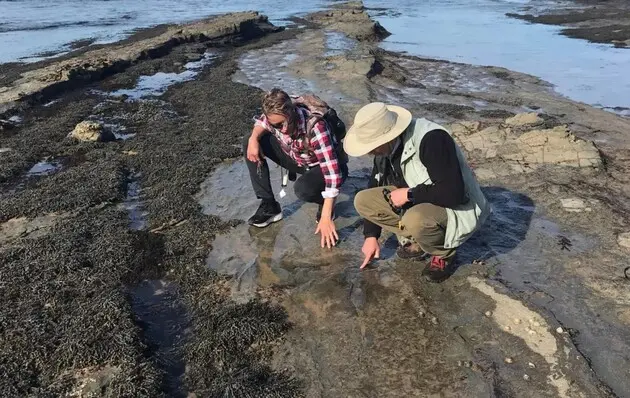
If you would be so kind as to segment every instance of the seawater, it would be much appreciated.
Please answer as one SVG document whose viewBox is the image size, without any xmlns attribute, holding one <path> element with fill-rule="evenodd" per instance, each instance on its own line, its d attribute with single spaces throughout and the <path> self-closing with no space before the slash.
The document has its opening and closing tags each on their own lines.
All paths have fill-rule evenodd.
<svg viewBox="0 0 630 398">
<path fill-rule="evenodd" d="M 393 34 L 381 44 L 384 48 L 420 56 L 474 64 L 499 66 L 536 76 L 553 84 L 558 92 L 572 99 L 618 112 L 623 115 L 630 106 L 630 50 L 568 38 L 559 34 L 560 27 L 529 23 L 504 16 L 509 12 L 517 12 L 525 6 L 545 7 L 545 0 L 530 1 L 514 0 L 509 1 L 489 0 L 468 1 L 460 0 L 392 0 L 385 3 L 375 0 L 365 0 L 370 13 Z M 69 42 L 92 37 L 96 43 L 107 43 L 122 39 L 137 29 L 165 23 L 184 22 L 231 11 L 257 10 L 269 16 L 273 23 L 284 26 L 291 15 L 303 14 L 323 8 L 331 3 L 325 0 L 302 2 L 283 0 L 235 0 L 228 2 L 216 0 L 184 0 L 176 2 L 168 0 L 145 0 L 132 2 L 123 0 L 22 0 L 0 1 L 0 62 L 40 60 L 44 51 L 69 51 Z"/>
</svg>

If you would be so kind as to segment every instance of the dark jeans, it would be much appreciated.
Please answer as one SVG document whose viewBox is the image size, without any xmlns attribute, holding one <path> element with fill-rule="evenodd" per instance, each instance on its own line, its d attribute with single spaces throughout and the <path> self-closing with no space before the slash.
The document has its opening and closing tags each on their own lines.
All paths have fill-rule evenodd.
<svg viewBox="0 0 630 398">
<path fill-rule="evenodd" d="M 271 185 L 269 167 L 266 159 L 269 159 L 280 166 L 290 171 L 302 175 L 294 182 L 294 191 L 296 195 L 300 200 L 311 203 L 323 204 L 324 199 L 321 194 L 325 189 L 325 183 L 323 174 L 319 166 L 309 168 L 299 167 L 294 160 L 284 153 L 278 140 L 271 134 L 266 134 L 260 138 L 260 147 L 265 157 L 259 171 L 259 167 L 257 163 L 249 161 L 245 156 L 245 160 L 248 168 L 253 189 L 258 199 L 275 200 L 273 190 Z M 340 165 L 343 180 L 347 179 L 348 171 L 347 164 Z M 245 155 L 247 154 L 249 135 L 244 138 L 243 149 Z"/>
</svg>

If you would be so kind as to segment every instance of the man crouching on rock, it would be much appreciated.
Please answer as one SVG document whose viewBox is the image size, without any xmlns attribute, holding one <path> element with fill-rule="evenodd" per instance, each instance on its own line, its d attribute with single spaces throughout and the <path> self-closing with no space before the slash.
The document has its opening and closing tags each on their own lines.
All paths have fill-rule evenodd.
<svg viewBox="0 0 630 398">
<path fill-rule="evenodd" d="M 331 126 L 329 115 L 333 110 L 317 97 L 309 96 L 306 102 L 298 101 L 306 97 L 293 98 L 280 89 L 273 89 L 264 96 L 262 106 L 263 114 L 255 123 L 251 136 L 245 138 L 244 151 L 252 185 L 256 195 L 262 201 L 257 211 L 247 222 L 257 227 L 265 227 L 282 219 L 282 210 L 274 195 L 271 184 L 267 158 L 293 174 L 301 174 L 295 183 L 294 190 L 297 197 L 306 202 L 319 204 L 316 233 L 321 233 L 321 246 L 330 248 L 335 245 L 338 238 L 334 222 L 334 202 L 348 173 L 346 161 L 342 157 L 343 149 L 332 129 L 339 124 L 345 133 L 345 128 L 334 112 L 335 126 Z M 310 108 L 314 104 L 321 112 L 317 114 Z"/>
<path fill-rule="evenodd" d="M 369 154 L 375 155 L 372 175 L 367 189 L 358 193 L 355 198 L 355 207 L 364 220 L 364 232 L 365 240 L 362 250 L 365 257 L 361 268 L 365 267 L 372 258 L 378 258 L 380 249 L 378 239 L 383 228 L 399 236 L 400 245 L 396 255 L 404 259 L 419 259 L 431 254 L 431 260 L 422 273 L 429 281 L 440 282 L 448 278 L 454 271 L 453 262 L 457 248 L 483 224 L 490 212 L 490 208 L 473 173 L 467 164 L 463 154 L 445 128 L 423 118 L 413 119 L 409 111 L 401 107 L 372 102 L 359 110 L 344 142 L 344 149 L 348 155 L 357 157 Z"/>
</svg>

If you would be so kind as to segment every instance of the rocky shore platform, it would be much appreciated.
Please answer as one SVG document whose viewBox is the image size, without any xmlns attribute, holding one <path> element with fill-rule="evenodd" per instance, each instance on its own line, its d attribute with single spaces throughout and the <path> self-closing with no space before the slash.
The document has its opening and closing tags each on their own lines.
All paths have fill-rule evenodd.
<svg viewBox="0 0 630 398">
<path fill-rule="evenodd" d="M 490 397 L 625 397 L 630 389 L 630 282 L 627 269 L 630 250 L 630 119 L 558 96 L 548 82 L 503 68 L 466 65 L 387 52 L 377 47 L 387 29 L 371 20 L 361 2 L 350 2 L 301 18 L 282 30 L 271 25 L 264 16 L 251 12 L 221 16 L 182 26 L 164 26 L 140 32 L 121 43 L 81 50 L 34 64 L 0 64 L 0 395 L 10 397 L 396 397 L 419 396 Z M 332 104 L 349 125 L 359 107 L 370 101 L 393 102 L 447 126 L 465 151 L 494 210 L 491 219 L 459 252 L 457 273 L 440 285 L 427 284 L 420 276 L 424 264 L 395 260 L 395 240 L 383 235 L 382 260 L 360 272 L 362 227 L 352 204 L 353 196 L 366 185 L 371 161 L 354 159 L 337 205 L 340 244 L 333 250 L 321 249 L 313 237 L 315 208 L 300 202 L 291 192 L 282 201 L 285 220 L 263 230 L 249 229 L 244 222 L 257 206 L 241 156 L 242 139 L 249 133 L 264 91 L 276 86 L 295 93 L 314 92 Z M 279 172 L 274 171 L 274 185 L 279 187 Z"/>
<path fill-rule="evenodd" d="M 627 1 L 619 0 L 604 1 L 594 0 L 578 0 L 569 2 L 558 2 L 557 4 L 544 2 L 540 5 L 525 6 L 521 12 L 507 14 L 509 16 L 525 20 L 530 22 L 551 25 L 558 25 L 563 27 L 561 33 L 569 37 L 587 40 L 594 43 L 603 43 L 612 44 L 616 47 L 625 48 L 630 47 L 630 5 Z"/>
</svg>

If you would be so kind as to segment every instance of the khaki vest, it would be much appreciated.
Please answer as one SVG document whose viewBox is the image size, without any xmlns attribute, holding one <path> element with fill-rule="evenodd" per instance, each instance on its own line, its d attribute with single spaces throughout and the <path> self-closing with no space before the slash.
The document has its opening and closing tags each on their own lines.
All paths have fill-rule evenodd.
<svg viewBox="0 0 630 398">
<path fill-rule="evenodd" d="M 469 201 L 465 204 L 453 209 L 447 208 L 448 223 L 445 238 L 445 248 L 456 248 L 466 241 L 485 221 L 491 212 L 491 208 L 482 191 L 460 148 L 456 145 L 457 155 L 466 191 Z M 424 118 L 420 118 L 412 122 L 403 135 L 403 151 L 401 161 L 401 166 L 404 178 L 408 185 L 412 187 L 422 184 L 430 185 L 432 182 L 425 167 L 420 160 L 418 152 L 422 138 L 429 132 L 436 129 L 444 130 L 450 133 L 447 129 Z"/>
</svg>

